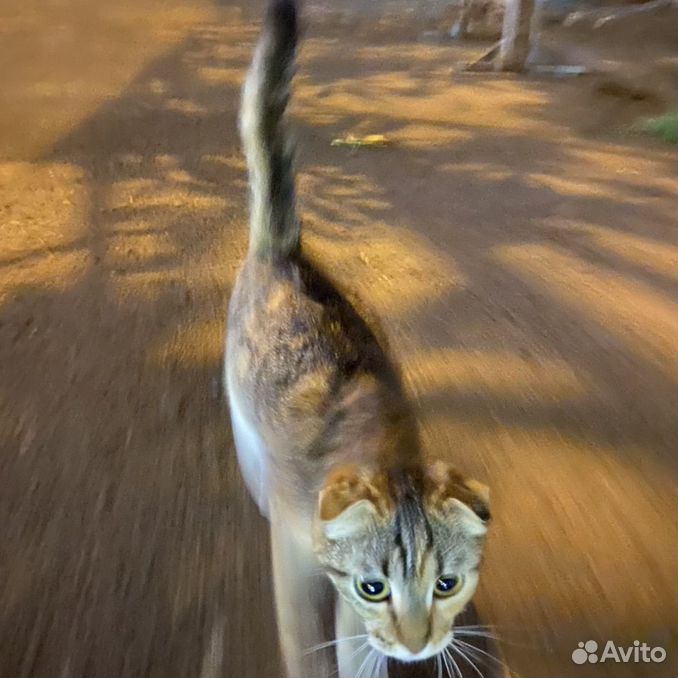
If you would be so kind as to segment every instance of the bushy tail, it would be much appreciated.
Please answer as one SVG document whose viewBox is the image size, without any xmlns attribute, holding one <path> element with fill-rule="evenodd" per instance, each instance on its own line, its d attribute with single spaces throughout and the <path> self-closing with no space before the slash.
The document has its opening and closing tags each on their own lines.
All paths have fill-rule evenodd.
<svg viewBox="0 0 678 678">
<path fill-rule="evenodd" d="M 243 90 L 240 117 L 240 129 L 249 171 L 250 195 L 250 250 L 259 254 L 285 258 L 297 251 L 300 244 L 300 228 L 295 209 L 294 152 L 287 126 L 286 112 L 295 65 L 295 57 L 298 33 L 296 0 L 272 0 L 265 23 Z"/>
</svg>

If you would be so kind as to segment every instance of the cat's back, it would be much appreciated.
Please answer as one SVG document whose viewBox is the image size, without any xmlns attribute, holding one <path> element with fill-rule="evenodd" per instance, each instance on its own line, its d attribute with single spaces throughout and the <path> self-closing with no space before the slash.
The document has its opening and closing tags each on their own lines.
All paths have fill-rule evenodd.
<svg viewBox="0 0 678 678">
<path fill-rule="evenodd" d="M 227 378 L 229 391 L 237 390 L 239 397 L 271 425 L 282 424 L 297 412 L 302 415 L 320 417 L 331 407 L 332 400 L 351 381 L 370 378 L 399 391 L 399 377 L 386 352 L 384 344 L 338 288 L 306 258 L 301 256 L 278 262 L 249 255 L 238 276 L 229 305 L 227 352 Z"/>
</svg>

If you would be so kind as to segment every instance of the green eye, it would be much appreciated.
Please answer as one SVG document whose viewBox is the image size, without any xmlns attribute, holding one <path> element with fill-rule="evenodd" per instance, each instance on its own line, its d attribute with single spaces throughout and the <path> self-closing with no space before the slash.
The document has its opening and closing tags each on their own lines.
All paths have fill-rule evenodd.
<svg viewBox="0 0 678 678">
<path fill-rule="evenodd" d="M 459 592 L 463 586 L 464 582 L 463 577 L 451 575 L 443 575 L 437 579 L 435 586 L 435 595 L 439 597 L 449 597 L 453 596 Z"/>
<path fill-rule="evenodd" d="M 381 602 L 387 600 L 390 596 L 390 587 L 387 580 L 373 579 L 356 579 L 355 584 L 356 591 L 362 598 L 371 602 Z"/>
</svg>

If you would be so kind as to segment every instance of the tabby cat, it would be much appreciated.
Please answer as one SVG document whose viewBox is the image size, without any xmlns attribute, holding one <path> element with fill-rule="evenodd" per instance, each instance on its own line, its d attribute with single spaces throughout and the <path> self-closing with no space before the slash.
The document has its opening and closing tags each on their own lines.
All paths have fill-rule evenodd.
<svg viewBox="0 0 678 678">
<path fill-rule="evenodd" d="M 229 308 L 225 377 L 237 454 L 245 483 L 262 513 L 270 519 L 276 610 L 281 645 L 288 677 L 351 677 L 368 672 L 385 677 L 387 656 L 410 662 L 439 654 L 452 640 L 455 617 L 474 595 L 489 513 L 486 487 L 464 478 L 445 462 L 423 459 L 416 422 L 397 370 L 373 332 L 329 278 L 304 255 L 296 207 L 293 155 L 286 118 L 297 40 L 297 12 L 294 0 L 273 0 L 243 91 L 240 127 L 249 169 L 251 211 L 249 252 L 237 278 Z M 327 610 L 335 617 L 327 624 Z"/>
</svg>

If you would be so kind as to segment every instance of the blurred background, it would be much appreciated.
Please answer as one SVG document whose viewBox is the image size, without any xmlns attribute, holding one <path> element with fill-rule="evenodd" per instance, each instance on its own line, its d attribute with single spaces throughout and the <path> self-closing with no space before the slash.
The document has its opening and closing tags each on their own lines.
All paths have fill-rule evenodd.
<svg viewBox="0 0 678 678">
<path fill-rule="evenodd" d="M 677 13 L 674 3 L 582 0 L 510 0 L 508 18 L 502 0 L 478 0 L 465 6 L 442 0 L 308 0 L 293 115 L 300 143 L 299 193 L 308 249 L 380 316 L 418 406 L 427 447 L 491 486 L 495 519 L 476 603 L 483 623 L 493 625 L 513 675 L 537 678 L 575 676 L 676 676 L 676 631 L 676 81 Z M 220 383 L 226 302 L 246 245 L 246 177 L 235 124 L 240 90 L 265 3 L 250 0 L 0 0 L 0 676 L 278 676 L 281 672 L 273 617 L 267 531 L 240 482 Z M 573 651 L 588 640 L 630 648 L 635 640 L 666 650 L 662 663 L 574 662 Z M 384 134 L 388 146 L 332 145 L 332 140 Z"/>
</svg>

